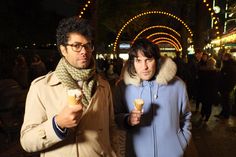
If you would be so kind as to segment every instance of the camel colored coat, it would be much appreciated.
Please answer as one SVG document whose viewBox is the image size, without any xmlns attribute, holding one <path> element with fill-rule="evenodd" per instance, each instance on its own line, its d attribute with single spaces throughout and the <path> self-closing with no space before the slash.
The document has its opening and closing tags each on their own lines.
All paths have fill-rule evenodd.
<svg viewBox="0 0 236 157">
<path fill-rule="evenodd" d="M 60 82 L 54 73 L 50 73 L 33 81 L 30 88 L 27 96 L 24 120 L 21 131 L 21 137 L 20 139 L 22 147 L 28 152 L 35 152 L 40 151 L 41 157 L 102 157 L 100 156 L 112 157 L 116 156 L 112 148 L 111 143 L 115 127 L 114 119 L 113 106 L 111 92 L 108 82 L 99 77 L 97 89 L 81 119 L 81 120 L 77 128 L 68 129 L 68 134 L 65 139 L 60 139 L 56 134 L 53 128 L 52 122 L 52 118 L 62 110 L 67 98 L 67 90 Z"/>
</svg>

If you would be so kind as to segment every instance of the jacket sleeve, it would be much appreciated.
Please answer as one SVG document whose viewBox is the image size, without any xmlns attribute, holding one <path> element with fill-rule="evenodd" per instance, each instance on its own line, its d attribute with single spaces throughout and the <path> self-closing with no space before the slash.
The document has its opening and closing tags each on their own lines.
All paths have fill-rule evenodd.
<svg viewBox="0 0 236 157">
<path fill-rule="evenodd" d="M 187 91 L 185 86 L 184 89 L 182 93 L 182 102 L 181 109 L 180 122 L 180 126 L 183 134 L 186 141 L 186 144 L 189 144 L 191 137 L 191 131 L 192 127 L 191 120 L 191 115 L 192 115 L 189 101 Z"/>
<path fill-rule="evenodd" d="M 116 108 L 120 106 L 118 105 L 120 102 L 119 98 L 118 97 L 119 103 L 115 97 L 121 94 L 115 90 L 117 90 L 117 88 L 115 87 L 112 92 L 112 98 L 111 96 L 113 103 L 113 113 L 115 113 L 116 114 L 112 116 L 115 116 L 115 121 L 114 121 L 116 125 L 116 129 L 115 133 L 113 137 L 113 147 L 116 153 L 117 157 L 121 157 L 125 156 L 125 146 L 126 132 L 123 130 L 119 129 L 119 127 L 117 121 L 119 118 L 116 117 L 120 117 L 121 124 L 123 121 L 125 119 L 121 117 L 123 117 L 123 113 L 119 114 L 121 116 L 117 116 L 119 115 L 117 113 L 119 109 Z"/>
<path fill-rule="evenodd" d="M 54 130 L 53 125 L 53 117 L 49 117 L 47 116 L 45 108 L 41 101 L 39 92 L 38 91 L 37 85 L 32 83 L 28 93 L 26 101 L 25 110 L 24 121 L 21 130 L 20 142 L 24 150 L 28 152 L 34 152 L 43 150 L 57 143 L 62 140 L 62 139 L 57 136 Z"/>
<path fill-rule="evenodd" d="M 114 90 L 113 93 L 114 108 L 115 114 L 115 120 L 117 124 L 120 129 L 129 129 L 131 126 L 128 125 L 127 120 L 129 113 L 125 105 L 124 98 L 123 100 L 122 93 L 124 93 L 125 85 L 123 81 L 122 81 L 120 82 L 116 85 Z"/>
<path fill-rule="evenodd" d="M 118 133 L 114 118 L 114 109 L 112 97 L 112 92 L 109 84 L 108 88 L 108 92 L 107 97 L 108 95 L 109 111 L 109 124 L 110 140 L 112 149 L 113 149 L 111 153 L 111 156 L 115 156 L 113 157 L 117 156 L 117 143 Z"/>
</svg>

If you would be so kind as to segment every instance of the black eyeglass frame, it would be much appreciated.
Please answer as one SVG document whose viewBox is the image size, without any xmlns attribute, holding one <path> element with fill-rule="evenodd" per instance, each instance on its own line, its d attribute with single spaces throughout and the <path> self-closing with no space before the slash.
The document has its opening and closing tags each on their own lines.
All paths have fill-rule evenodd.
<svg viewBox="0 0 236 157">
<path fill-rule="evenodd" d="M 94 45 L 90 42 L 89 42 L 85 44 L 79 43 L 69 44 L 65 44 L 65 46 L 71 46 L 72 50 L 75 52 L 80 52 L 82 49 L 84 47 L 86 51 L 90 52 L 94 51 Z"/>
</svg>

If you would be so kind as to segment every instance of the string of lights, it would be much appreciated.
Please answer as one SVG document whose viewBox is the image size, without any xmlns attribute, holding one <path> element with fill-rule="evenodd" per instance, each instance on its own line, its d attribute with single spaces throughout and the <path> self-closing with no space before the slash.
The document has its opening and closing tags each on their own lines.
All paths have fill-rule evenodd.
<svg viewBox="0 0 236 157">
<path fill-rule="evenodd" d="M 87 9 L 91 3 L 91 2 L 92 1 L 88 0 L 85 4 L 83 8 L 81 10 L 78 16 L 79 18 L 83 18 L 82 17 Z"/>
<path fill-rule="evenodd" d="M 156 44 L 159 45 L 157 44 L 167 43 L 171 45 L 176 49 L 174 50 L 180 51 L 177 46 L 177 45 L 171 42 L 172 41 L 164 40 L 160 40 L 154 43 Z"/>
<path fill-rule="evenodd" d="M 137 41 L 137 37 L 138 39 L 140 35 L 147 31 L 151 29 L 160 28 L 169 30 L 176 34 L 177 36 L 181 37 L 181 36 L 178 32 L 171 28 L 167 26 L 159 25 L 154 25 L 156 26 L 151 26 L 144 29 L 138 33 L 132 41 L 132 44 L 136 39 Z"/>
<path fill-rule="evenodd" d="M 170 41 L 171 42 L 175 45 L 177 45 L 175 46 L 179 49 L 177 50 L 182 50 L 182 47 L 180 43 L 180 45 L 177 43 L 175 43 L 177 42 L 169 38 L 163 37 L 159 37 L 154 39 L 153 38 L 152 42 L 155 43 L 160 40 Z"/>
<path fill-rule="evenodd" d="M 146 37 L 148 39 L 149 39 L 154 36 L 159 35 L 164 35 L 169 37 L 167 38 L 170 38 L 171 40 L 171 38 L 175 40 L 173 41 L 175 41 L 178 46 L 179 44 L 179 47 L 182 51 L 182 46 L 177 38 L 172 35 L 168 33 L 162 32 L 156 32 L 158 33 L 154 33 Z"/>
<path fill-rule="evenodd" d="M 149 15 L 152 14 L 159 14 L 168 16 L 173 18 L 180 22 L 185 27 L 189 33 L 192 38 L 193 34 L 192 32 L 186 23 L 178 17 L 170 13 L 162 11 L 146 11 L 148 12 L 144 12 L 137 15 L 129 19 L 123 26 L 118 33 L 114 43 L 114 47 L 113 51 L 115 52 L 116 50 L 118 41 L 124 29 L 133 21 L 143 16 Z"/>
<path fill-rule="evenodd" d="M 211 2 L 208 2 L 208 0 L 203 0 L 203 3 L 209 12 L 210 16 L 211 14 L 212 25 L 213 29 L 217 32 L 216 33 L 218 39 L 220 38 L 219 34 L 220 36 L 219 25 L 219 18 L 218 18 L 216 13 L 213 7 L 215 7 L 209 3 Z"/>
</svg>

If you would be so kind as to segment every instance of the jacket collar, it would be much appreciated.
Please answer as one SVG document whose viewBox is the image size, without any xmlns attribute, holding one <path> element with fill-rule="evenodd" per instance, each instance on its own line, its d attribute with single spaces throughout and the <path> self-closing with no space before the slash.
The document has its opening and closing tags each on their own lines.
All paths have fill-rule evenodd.
<svg viewBox="0 0 236 157">
<path fill-rule="evenodd" d="M 57 85 L 62 83 L 61 82 L 55 74 L 56 73 L 52 72 L 46 75 L 46 77 L 47 83 L 51 86 Z M 105 82 L 104 81 L 101 77 L 102 76 L 98 75 L 98 82 L 97 86 L 100 86 L 104 87 L 105 86 Z"/>
<path fill-rule="evenodd" d="M 51 86 L 53 86 L 61 83 L 61 82 L 55 74 L 53 71 L 51 74 L 50 72 L 50 74 L 46 76 L 47 80 L 47 83 Z"/>
<path fill-rule="evenodd" d="M 155 81 L 159 84 L 164 85 L 168 84 L 175 76 L 176 75 L 177 67 L 173 60 L 171 58 L 163 57 L 161 58 L 160 58 L 157 66 L 158 72 L 156 76 L 156 77 Z M 125 68 L 124 73 L 124 81 L 126 85 L 131 84 L 131 85 L 140 86 L 141 82 L 141 80 L 137 75 L 133 77 L 132 77 L 129 75 L 126 67 L 123 68 Z"/>
</svg>

